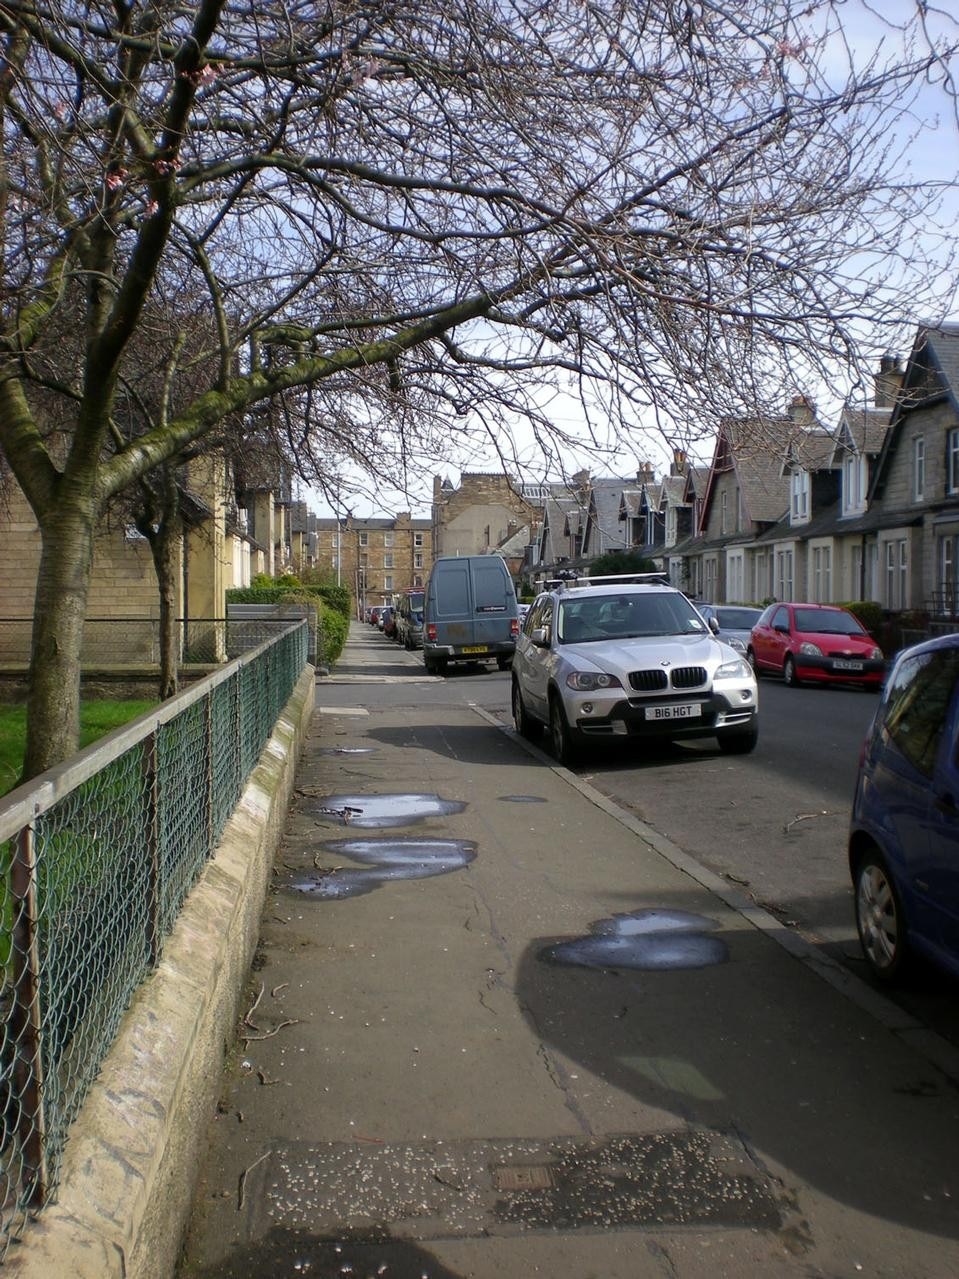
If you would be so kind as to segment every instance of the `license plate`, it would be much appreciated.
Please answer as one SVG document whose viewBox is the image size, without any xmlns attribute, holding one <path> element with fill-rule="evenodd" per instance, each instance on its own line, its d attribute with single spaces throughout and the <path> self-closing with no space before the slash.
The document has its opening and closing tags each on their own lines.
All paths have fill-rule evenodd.
<svg viewBox="0 0 959 1279">
<path fill-rule="evenodd" d="M 665 706 L 653 706 L 645 708 L 645 719 L 652 720 L 690 719 L 701 716 L 701 706 L 698 702 L 690 704 L 680 704 Z"/>
<path fill-rule="evenodd" d="M 461 652 L 472 654 L 486 653 L 488 650 L 488 646 L 467 646 L 462 648 Z"/>
<path fill-rule="evenodd" d="M 833 665 L 835 670 L 857 671 L 861 671 L 865 668 L 863 662 L 859 661 L 840 659 L 835 659 Z"/>
</svg>

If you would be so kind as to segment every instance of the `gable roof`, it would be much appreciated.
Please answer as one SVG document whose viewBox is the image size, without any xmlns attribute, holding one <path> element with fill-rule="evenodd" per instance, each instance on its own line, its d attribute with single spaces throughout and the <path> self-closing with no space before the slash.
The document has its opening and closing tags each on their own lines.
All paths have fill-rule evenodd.
<svg viewBox="0 0 959 1279">
<path fill-rule="evenodd" d="M 936 326 L 920 326 L 907 362 L 901 390 L 892 412 L 891 422 L 885 436 L 869 495 L 870 500 L 882 494 L 892 458 L 895 454 L 906 418 L 913 412 L 943 400 L 947 401 L 959 425 L 959 323 L 952 322 Z"/>
<path fill-rule="evenodd" d="M 740 490 L 743 509 L 750 522 L 768 524 L 779 520 L 789 505 L 789 480 L 783 477 L 784 462 L 794 439 L 803 433 L 791 417 L 753 417 L 729 420 L 720 428 L 704 497 L 704 520 L 709 508 L 717 474 L 730 470 L 735 471 Z"/>
</svg>

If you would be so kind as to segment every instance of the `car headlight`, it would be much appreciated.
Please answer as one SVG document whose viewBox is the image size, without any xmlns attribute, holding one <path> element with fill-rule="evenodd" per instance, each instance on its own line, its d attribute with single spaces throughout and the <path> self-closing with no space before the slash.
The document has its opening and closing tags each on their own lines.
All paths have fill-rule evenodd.
<svg viewBox="0 0 959 1279">
<path fill-rule="evenodd" d="M 715 679 L 754 679 L 752 667 L 744 660 L 737 660 L 721 664 L 715 674 Z"/>
<path fill-rule="evenodd" d="M 884 660 L 884 655 L 881 649 L 878 646 L 873 648 L 870 655 L 871 660 Z"/>
<path fill-rule="evenodd" d="M 572 671 L 566 676 L 566 683 L 568 687 L 577 691 L 594 691 L 598 689 L 615 688 L 622 688 L 621 681 L 614 675 L 603 672 Z"/>
<path fill-rule="evenodd" d="M 744 643 L 739 639 L 735 637 L 721 637 L 726 644 L 738 652 L 745 653 L 746 649 Z"/>
<path fill-rule="evenodd" d="M 808 641 L 800 644 L 799 649 L 799 653 L 810 656 L 822 656 L 822 651 L 820 647 L 813 643 Z"/>
</svg>

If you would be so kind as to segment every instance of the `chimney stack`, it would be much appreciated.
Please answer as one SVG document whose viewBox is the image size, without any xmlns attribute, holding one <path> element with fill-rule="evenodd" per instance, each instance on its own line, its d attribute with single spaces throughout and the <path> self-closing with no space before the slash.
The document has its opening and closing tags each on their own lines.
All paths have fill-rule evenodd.
<svg viewBox="0 0 959 1279">
<path fill-rule="evenodd" d="M 900 357 L 892 354 L 888 353 L 881 357 L 879 370 L 874 379 L 874 391 L 875 407 L 880 408 L 893 408 L 904 379 L 904 373 Z"/>
</svg>

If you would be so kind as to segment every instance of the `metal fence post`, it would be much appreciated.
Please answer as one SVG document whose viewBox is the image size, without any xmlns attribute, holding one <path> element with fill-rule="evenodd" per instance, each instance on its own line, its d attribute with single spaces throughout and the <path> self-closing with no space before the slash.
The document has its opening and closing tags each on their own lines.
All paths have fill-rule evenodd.
<svg viewBox="0 0 959 1279">
<path fill-rule="evenodd" d="M 211 690 L 204 699 L 204 758 L 206 790 L 207 858 L 213 854 L 215 834 L 214 807 L 214 778 L 213 755 L 214 742 L 213 721 L 213 694 Z"/>
<path fill-rule="evenodd" d="M 157 745 L 157 734 L 155 729 L 143 741 L 142 765 L 146 792 L 146 829 L 144 833 L 147 846 L 146 869 L 146 939 L 148 964 L 152 969 L 158 963 L 161 943 L 161 909 L 159 811 Z"/>
<path fill-rule="evenodd" d="M 12 936 L 13 1003 L 10 1012 L 11 1031 L 15 1048 L 14 1082 L 18 1097 L 17 1139 L 25 1165 L 24 1203 L 31 1208 L 40 1208 L 44 1203 L 48 1185 L 43 1098 L 43 1064 L 41 1048 L 40 966 L 38 936 L 39 910 L 35 844 L 33 826 L 20 829 L 15 839 L 10 872 L 10 886 L 14 914 Z"/>
</svg>

